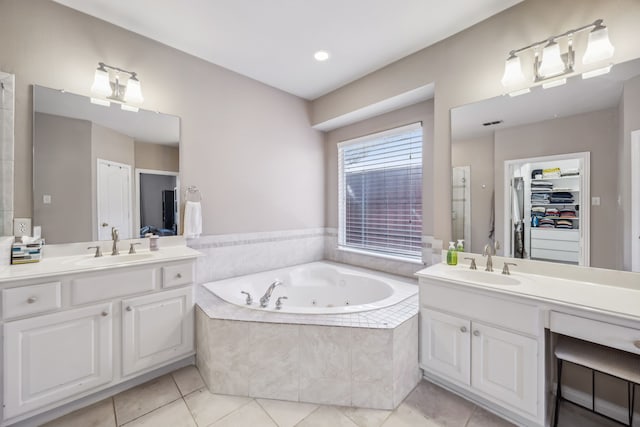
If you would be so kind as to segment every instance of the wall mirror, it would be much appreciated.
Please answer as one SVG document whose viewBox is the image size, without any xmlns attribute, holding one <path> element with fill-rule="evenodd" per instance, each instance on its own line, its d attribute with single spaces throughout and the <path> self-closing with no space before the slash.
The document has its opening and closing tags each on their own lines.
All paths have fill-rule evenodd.
<svg viewBox="0 0 640 427">
<path fill-rule="evenodd" d="M 33 86 L 33 224 L 42 226 L 42 235 L 49 244 L 112 239 L 112 228 L 117 228 L 121 239 L 136 238 L 151 233 L 163 236 L 176 234 L 179 229 L 179 155 L 180 121 L 178 117 L 140 109 L 136 112 L 122 110 L 119 104 L 113 103 L 108 107 L 91 103 L 88 97 L 39 86 Z"/>
<path fill-rule="evenodd" d="M 547 89 L 536 87 L 530 93 L 514 97 L 502 96 L 451 109 L 452 161 L 452 238 L 467 240 L 465 251 L 480 253 L 492 238 L 501 242 L 504 250 L 497 252 L 508 256 L 569 263 L 614 269 L 630 269 L 622 264 L 623 254 L 629 251 L 631 237 L 629 214 L 623 215 L 624 206 L 631 206 L 633 198 L 640 200 L 638 185 L 632 191 L 629 169 L 635 167 L 627 154 L 632 131 L 640 128 L 640 59 L 614 65 L 610 73 L 589 79 L 582 79 L 581 75 L 570 77 L 565 85 Z"/>
</svg>

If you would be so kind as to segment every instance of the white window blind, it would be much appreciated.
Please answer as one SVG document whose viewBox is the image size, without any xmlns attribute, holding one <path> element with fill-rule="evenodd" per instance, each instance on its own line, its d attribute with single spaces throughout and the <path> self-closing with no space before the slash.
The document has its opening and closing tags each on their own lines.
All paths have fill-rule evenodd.
<svg viewBox="0 0 640 427">
<path fill-rule="evenodd" d="M 422 211 L 422 129 L 421 122 L 405 126 L 347 141 L 338 144 L 339 166 L 339 246 L 378 253 L 415 259 L 421 259 Z"/>
</svg>

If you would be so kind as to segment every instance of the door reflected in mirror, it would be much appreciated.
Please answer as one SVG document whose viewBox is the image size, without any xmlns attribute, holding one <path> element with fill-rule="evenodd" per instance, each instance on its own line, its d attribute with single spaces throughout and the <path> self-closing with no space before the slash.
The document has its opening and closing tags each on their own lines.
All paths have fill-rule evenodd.
<svg viewBox="0 0 640 427">
<path fill-rule="evenodd" d="M 535 206 L 541 196 L 531 194 L 532 169 L 522 177 L 528 184 L 528 193 L 523 195 L 524 257 L 532 258 L 532 235 L 552 230 L 579 235 L 592 245 L 580 249 L 588 252 L 582 265 L 614 269 L 631 269 L 631 205 L 633 197 L 640 198 L 640 194 L 633 194 L 631 184 L 630 140 L 632 131 L 640 128 L 640 59 L 614 65 L 609 74 L 584 80 L 579 76 L 570 77 L 565 85 L 549 89 L 535 88 L 528 94 L 516 97 L 502 96 L 451 109 L 453 203 L 452 208 L 452 229 L 456 238 L 470 239 L 470 244 L 464 246 L 467 251 L 481 253 L 485 244 L 493 238 L 503 243 L 502 255 L 515 256 L 514 204 L 511 189 L 515 175 L 507 169 L 508 164 L 527 158 L 531 168 L 536 161 L 551 156 L 563 156 L 573 153 L 589 153 L 591 169 L 586 172 L 587 187 L 576 188 L 556 182 L 549 192 L 558 192 L 566 206 Z M 469 206 L 463 214 L 470 224 L 468 231 L 464 229 L 460 220 L 461 204 L 456 170 L 463 166 L 469 168 Z M 545 230 L 532 226 L 532 218 L 545 209 Z M 585 189 L 591 192 L 579 204 L 568 200 L 567 192 L 574 197 Z M 569 209 L 576 210 L 575 218 L 560 218 L 560 214 L 570 215 Z M 555 243 L 543 242 L 553 246 L 544 250 L 563 250 Z M 590 208 L 590 216 L 580 216 Z M 560 257 L 559 262 L 570 262 Z M 567 247 L 576 245 L 564 242 Z M 567 229 L 558 229 L 558 224 Z"/>
<path fill-rule="evenodd" d="M 180 118 L 174 116 L 143 110 L 136 112 L 122 110 L 117 103 L 107 107 L 91 103 L 88 97 L 34 85 L 33 150 L 34 185 L 33 190 L 34 203 L 33 224 L 42 226 L 42 235 L 48 243 L 67 243 L 112 239 L 112 228 L 117 228 L 120 239 L 140 237 L 148 233 L 164 236 L 178 234 Z"/>
</svg>

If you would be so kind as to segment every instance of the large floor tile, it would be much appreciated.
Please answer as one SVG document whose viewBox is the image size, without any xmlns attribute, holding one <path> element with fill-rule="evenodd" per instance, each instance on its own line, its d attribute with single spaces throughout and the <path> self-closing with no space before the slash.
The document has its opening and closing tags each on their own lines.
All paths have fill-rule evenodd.
<svg viewBox="0 0 640 427">
<path fill-rule="evenodd" d="M 393 411 L 350 407 L 343 407 L 339 409 L 356 424 L 360 427 L 378 427 L 382 425 L 385 420 L 389 417 L 392 412 Z"/>
<path fill-rule="evenodd" d="M 161 407 L 151 412 L 124 425 L 124 427 L 198 427 L 183 400 L 179 399 L 167 405 Z"/>
<path fill-rule="evenodd" d="M 167 375 L 138 386 L 114 396 L 114 403 L 118 425 L 124 424 L 132 420 L 148 413 L 181 397 L 178 389 L 171 375 Z"/>
<path fill-rule="evenodd" d="M 276 424 L 256 401 L 252 400 L 249 404 L 243 406 L 210 426 L 211 427 L 278 427 Z"/>
<path fill-rule="evenodd" d="M 558 427 L 608 427 L 621 426 L 619 424 L 572 404 L 567 402 L 561 402 Z M 636 420 L 634 418 L 634 425 L 636 424 Z"/>
<path fill-rule="evenodd" d="M 108 398 L 89 406 L 73 412 L 44 425 L 41 427 L 116 427 L 116 422 L 112 398 Z"/>
<path fill-rule="evenodd" d="M 172 375 L 182 396 L 185 396 L 195 391 L 205 387 L 202 377 L 196 367 L 194 365 L 185 367 L 173 372 Z"/>
<path fill-rule="evenodd" d="M 305 403 L 265 399 L 257 399 L 257 401 L 276 423 L 280 427 L 292 427 L 294 426 L 311 413 L 318 408 L 318 405 Z"/>
<path fill-rule="evenodd" d="M 339 410 L 339 408 L 332 406 L 321 406 L 296 426 L 301 427 L 359 427 L 355 423 Z"/>
<path fill-rule="evenodd" d="M 515 425 L 510 422 L 503 419 L 494 414 L 483 409 L 479 407 L 476 407 L 473 413 L 466 426 L 467 427 L 515 427 Z"/>
<path fill-rule="evenodd" d="M 193 416 L 199 426 L 207 426 L 215 422 L 234 411 L 250 402 L 252 399 L 245 397 L 231 396 L 212 394 L 206 389 L 201 389 L 185 397 L 185 401 Z"/>
<path fill-rule="evenodd" d="M 432 420 L 438 425 L 445 427 L 464 427 L 474 411 L 475 405 L 468 401 L 427 381 L 423 380 L 418 385 L 407 397 L 404 403 L 413 410 Z"/>
<path fill-rule="evenodd" d="M 382 427 L 442 427 L 432 420 L 426 418 L 421 414 L 413 409 L 409 406 L 403 403 L 390 415 L 382 425 Z"/>
</svg>

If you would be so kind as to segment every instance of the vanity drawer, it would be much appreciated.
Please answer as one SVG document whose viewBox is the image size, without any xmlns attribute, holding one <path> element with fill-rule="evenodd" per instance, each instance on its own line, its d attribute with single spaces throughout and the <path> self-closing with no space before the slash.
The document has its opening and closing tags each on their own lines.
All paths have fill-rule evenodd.
<svg viewBox="0 0 640 427">
<path fill-rule="evenodd" d="M 550 314 L 550 330 L 553 332 L 581 339 L 614 348 L 638 354 L 640 354 L 640 330 L 582 317 L 552 311 Z"/>
<path fill-rule="evenodd" d="M 190 284 L 193 282 L 193 263 L 183 263 L 185 264 L 180 264 L 162 267 L 162 287 L 167 288 Z"/>
<path fill-rule="evenodd" d="M 138 269 L 128 270 L 118 273 L 93 275 L 74 278 L 71 281 L 71 304 L 77 305 L 141 293 L 151 291 L 156 288 L 156 269 L 152 268 L 147 268 L 143 269 Z"/>
<path fill-rule="evenodd" d="M 61 286 L 60 282 L 51 282 L 42 284 L 6 289 L 3 290 L 2 307 L 3 319 L 8 319 L 21 316 L 40 313 L 61 308 Z"/>
<path fill-rule="evenodd" d="M 429 307 L 448 312 L 467 318 L 485 322 L 502 327 L 536 336 L 540 335 L 543 329 L 539 317 L 539 311 L 537 307 L 487 295 L 481 294 L 466 290 L 453 288 L 436 284 L 421 282 L 420 287 L 420 301 L 422 307 Z"/>
</svg>

